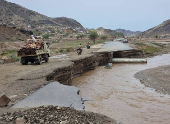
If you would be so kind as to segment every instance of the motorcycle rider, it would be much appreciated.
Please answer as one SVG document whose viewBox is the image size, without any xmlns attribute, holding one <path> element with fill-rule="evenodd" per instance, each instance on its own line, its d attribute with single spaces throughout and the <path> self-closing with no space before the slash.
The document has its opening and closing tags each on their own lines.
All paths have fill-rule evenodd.
<svg viewBox="0 0 170 124">
<path fill-rule="evenodd" d="M 78 49 L 76 50 L 79 50 L 79 48 L 82 53 L 82 47 L 81 42 L 79 46 L 78 44 Z"/>
<path fill-rule="evenodd" d="M 87 45 L 87 50 L 89 48 L 90 50 L 90 42 L 88 42 Z"/>
</svg>

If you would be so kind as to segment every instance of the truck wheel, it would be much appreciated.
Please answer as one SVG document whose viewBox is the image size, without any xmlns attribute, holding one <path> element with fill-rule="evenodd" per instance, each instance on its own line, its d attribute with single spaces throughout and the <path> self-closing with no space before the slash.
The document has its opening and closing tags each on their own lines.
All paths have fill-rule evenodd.
<svg viewBox="0 0 170 124">
<path fill-rule="evenodd" d="M 41 65 L 41 60 L 39 60 L 35 63 L 38 65 Z"/>
<path fill-rule="evenodd" d="M 41 62 L 37 62 L 36 65 L 41 65 Z"/>
<path fill-rule="evenodd" d="M 45 62 L 48 62 L 49 58 L 48 55 L 46 55 L 45 60 Z"/>
<path fill-rule="evenodd" d="M 26 60 L 24 64 L 23 62 L 22 65 L 28 65 L 28 62 Z"/>
<path fill-rule="evenodd" d="M 35 63 L 38 65 L 40 65 L 42 62 L 42 58 L 40 57 Z"/>
<path fill-rule="evenodd" d="M 31 60 L 32 65 L 34 62 L 34 60 Z"/>
</svg>

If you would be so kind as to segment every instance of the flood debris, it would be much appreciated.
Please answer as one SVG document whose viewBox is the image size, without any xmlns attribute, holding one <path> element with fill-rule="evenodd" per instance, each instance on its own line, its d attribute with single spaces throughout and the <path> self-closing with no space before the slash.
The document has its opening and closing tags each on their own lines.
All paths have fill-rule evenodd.
<svg viewBox="0 0 170 124">
<path fill-rule="evenodd" d="M 105 67 L 104 65 L 104 68 L 111 69 L 112 69 L 112 63 L 108 63 Z"/>
<path fill-rule="evenodd" d="M 4 93 L 0 95 L 0 107 L 5 106 L 11 101 L 5 94 L 6 93 Z"/>
<path fill-rule="evenodd" d="M 14 124 L 14 123 L 17 124 L 79 124 L 77 123 L 86 124 L 117 124 L 117 121 L 114 120 L 106 116 L 99 114 L 98 114 L 91 112 L 87 112 L 74 109 L 67 107 L 63 107 L 55 106 L 49 105 L 51 106 L 43 106 L 36 108 L 27 109 L 14 112 L 12 112 L 4 113 L 1 120 L 3 124 L 7 123 Z"/>
<path fill-rule="evenodd" d="M 25 124 L 26 121 L 25 120 L 22 116 L 22 118 L 18 117 L 15 122 L 17 124 Z"/>
</svg>

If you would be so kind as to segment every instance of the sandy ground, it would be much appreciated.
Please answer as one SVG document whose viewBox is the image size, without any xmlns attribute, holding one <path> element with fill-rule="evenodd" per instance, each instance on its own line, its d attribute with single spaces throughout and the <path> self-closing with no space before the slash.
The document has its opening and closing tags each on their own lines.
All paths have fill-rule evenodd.
<svg viewBox="0 0 170 124">
<path fill-rule="evenodd" d="M 145 70 L 137 73 L 136 75 L 135 73 L 135 77 L 141 81 L 141 83 L 142 83 L 146 86 L 153 88 L 158 92 L 166 94 L 169 94 L 170 96 L 170 65 L 166 65 L 168 66 L 162 66 L 150 69 Z"/>
</svg>

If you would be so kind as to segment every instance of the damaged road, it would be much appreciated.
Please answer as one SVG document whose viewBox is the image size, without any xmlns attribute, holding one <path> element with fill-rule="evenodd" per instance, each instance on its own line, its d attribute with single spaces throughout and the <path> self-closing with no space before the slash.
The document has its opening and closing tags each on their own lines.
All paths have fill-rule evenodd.
<svg viewBox="0 0 170 124">
<path fill-rule="evenodd" d="M 49 63 L 44 63 L 40 66 L 34 65 L 35 64 L 30 64 L 26 66 L 23 66 L 19 63 L 7 64 L 0 67 L 1 71 L 0 73 L 2 74 L 0 78 L 1 82 L 0 85 L 0 89 L 1 93 L 6 93 L 6 94 L 11 100 L 11 102 L 7 105 L 9 106 L 1 107 L 0 110 L 0 122 L 9 121 L 12 123 L 16 120 L 17 117 L 11 120 L 6 119 L 6 117 L 3 113 L 11 112 L 11 114 L 15 111 L 23 110 L 19 101 L 22 103 L 24 98 L 31 100 L 36 101 L 38 97 L 34 99 L 31 98 L 37 95 L 36 94 L 35 90 L 36 91 L 40 93 L 44 92 L 37 89 L 43 90 L 42 89 L 49 86 L 54 88 L 55 89 L 51 90 L 49 94 L 44 94 L 48 96 L 58 89 L 54 87 L 49 85 L 47 85 L 51 82 L 56 81 L 60 82 L 60 85 L 65 87 L 65 86 L 61 84 L 70 85 L 72 84 L 72 79 L 73 79 L 79 76 L 83 73 L 89 70 L 94 69 L 100 65 L 102 65 L 106 64 L 111 61 L 111 59 L 113 55 L 111 52 L 95 53 L 90 54 L 92 53 L 90 51 L 94 51 L 99 49 L 89 49 L 88 53 L 84 50 L 82 55 L 78 56 L 74 53 L 70 53 L 69 58 L 70 59 L 64 60 L 54 59 L 50 59 Z M 77 96 L 79 103 L 78 105 L 71 103 L 66 105 L 67 101 L 66 100 L 64 105 L 64 103 L 53 104 L 56 106 L 62 105 L 68 107 L 80 109 L 84 108 L 83 102 L 81 97 L 77 94 Z M 93 119 L 97 118 L 99 121 L 99 117 L 103 116 L 107 120 L 108 118 L 102 115 L 97 115 L 97 113 Z M 109 118 L 112 121 L 107 121 L 107 123 L 115 124 L 118 123 L 114 120 Z M 71 99 L 71 94 L 66 91 L 66 96 L 69 94 L 70 96 L 67 96 Z M 42 104 L 37 105 L 38 103 L 34 104 L 36 107 L 44 104 Z M 94 113 L 90 113 L 90 117 L 94 115 Z M 77 93 L 78 89 L 74 87 Z M 41 103 L 42 101 L 41 102 L 40 98 L 38 102 Z M 101 122 L 105 122 L 104 118 Z M 30 106 L 28 104 L 25 106 Z M 75 119 L 77 115 L 75 114 Z M 87 114 L 84 114 L 84 118 L 85 116 Z M 10 108 L 13 106 L 13 109 Z M 25 103 L 21 104 L 25 105 Z M 75 111 L 74 109 L 71 111 Z M 30 103 L 33 104 L 33 103 L 33 102 Z M 49 104 L 51 104 L 50 101 Z M 42 96 L 43 97 L 44 93 Z M 27 101 L 25 102 L 28 103 Z"/>
<path fill-rule="evenodd" d="M 14 108 L 31 108 L 38 107 L 46 105 L 46 106 L 50 105 L 74 108 L 75 109 L 83 110 L 84 108 L 83 102 L 81 96 L 77 94 L 79 94 L 79 89 L 73 86 L 68 86 L 61 84 L 58 82 L 52 82 L 50 83 L 42 88 L 41 88 L 26 98 L 19 102 L 13 106 L 11 107 Z"/>
</svg>

